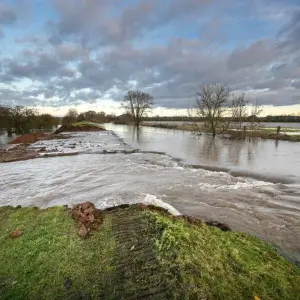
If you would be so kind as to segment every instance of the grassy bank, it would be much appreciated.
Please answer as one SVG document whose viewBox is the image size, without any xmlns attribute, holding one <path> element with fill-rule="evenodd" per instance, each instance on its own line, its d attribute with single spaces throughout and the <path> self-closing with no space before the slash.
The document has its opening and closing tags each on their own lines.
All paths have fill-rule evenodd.
<svg viewBox="0 0 300 300">
<path fill-rule="evenodd" d="M 90 122 L 86 121 L 81 121 L 83 122 L 76 122 L 69 125 L 64 124 L 53 133 L 58 134 L 63 132 L 67 132 L 94 131 L 105 131 L 105 129 L 101 124 L 97 123 Z"/>
<path fill-rule="evenodd" d="M 91 239 L 83 240 L 77 236 L 75 223 L 71 218 L 67 209 L 63 207 L 58 207 L 45 210 L 30 208 L 15 209 L 2 207 L 0 211 L 0 226 L 1 230 L 0 247 L 0 293 L 4 299 L 67 299 L 84 294 L 98 295 L 104 288 L 106 276 L 110 273 L 112 254 L 114 250 L 114 240 L 109 238 L 111 234 L 107 218 L 101 231 Z M 23 235 L 16 239 L 9 238 L 9 233 L 17 228 L 23 231 Z M 67 290 L 68 279 L 72 280 L 71 288 Z"/>
<path fill-rule="evenodd" d="M 87 121 L 80 121 L 82 122 L 78 122 L 72 123 L 72 126 L 79 127 L 94 127 L 103 128 L 103 126 L 101 124 Z"/>
<path fill-rule="evenodd" d="M 226 130 L 223 132 L 221 128 L 217 131 L 229 135 L 233 138 L 238 139 L 242 139 L 248 137 L 267 139 L 279 140 L 283 140 L 295 142 L 300 142 L 300 129 L 294 129 L 282 128 L 279 135 L 276 134 L 276 128 L 260 128 L 253 130 L 248 130 L 245 132 L 241 130 Z M 209 133 L 212 131 L 207 127 L 201 126 L 196 126 L 192 124 L 150 124 L 144 123 L 143 126 L 158 128 L 189 131 L 194 132 L 201 132 L 199 133 L 205 132 Z M 292 133 L 294 134 L 287 134 Z"/>
<path fill-rule="evenodd" d="M 243 233 L 225 232 L 213 227 L 203 226 L 193 226 L 183 221 L 175 221 L 158 214 L 147 215 L 152 221 L 151 226 L 154 226 L 157 233 L 156 246 L 160 262 L 164 265 L 168 281 L 172 286 L 177 299 L 253 299 L 255 295 L 261 299 L 294 299 L 299 291 L 300 271 L 280 256 L 268 245 L 261 240 Z"/>
<path fill-rule="evenodd" d="M 194 225 L 184 220 L 176 219 L 162 213 L 143 209 L 139 205 L 105 212 L 103 222 L 99 231 L 95 231 L 89 239 L 81 239 L 77 234 L 77 225 L 70 215 L 70 211 L 64 207 L 57 207 L 46 209 L 0 207 L 0 293 L 4 299 L 135 299 L 139 296 L 148 299 L 254 299 L 254 295 L 262 299 L 297 299 L 300 292 L 300 270 L 278 254 L 268 245 L 256 238 L 242 233 L 226 232 L 202 223 Z M 18 228 L 24 233 L 18 238 L 10 238 L 10 233 Z"/>
</svg>

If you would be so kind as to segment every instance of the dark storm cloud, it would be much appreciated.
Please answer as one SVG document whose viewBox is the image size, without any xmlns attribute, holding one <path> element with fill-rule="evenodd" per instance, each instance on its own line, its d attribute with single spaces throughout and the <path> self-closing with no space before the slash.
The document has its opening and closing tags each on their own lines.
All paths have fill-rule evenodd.
<svg viewBox="0 0 300 300">
<path fill-rule="evenodd" d="M 28 78 L 37 79 L 48 78 L 55 75 L 56 73 L 63 65 L 56 57 L 50 54 L 46 53 L 35 53 L 35 60 L 30 60 L 26 62 L 19 62 L 15 60 L 11 59 L 6 62 L 5 65 L 6 73 L 16 78 L 20 78 L 24 77 Z"/>
<path fill-rule="evenodd" d="M 172 108 L 185 108 L 192 104 L 200 83 L 209 83 L 226 82 L 235 90 L 248 91 L 250 101 L 259 99 L 262 104 L 282 105 L 299 103 L 300 54 L 299 47 L 300 12 L 295 12 L 279 31 L 278 40 L 262 38 L 251 43 L 244 47 L 236 47 L 229 51 L 224 51 L 220 45 L 212 45 L 206 41 L 212 41 L 218 35 L 221 25 L 225 21 L 218 17 L 206 20 L 205 9 L 217 2 L 206 0 L 168 0 L 164 2 L 156 0 L 135 1 L 130 3 L 114 0 L 87 0 L 83 1 L 71 0 L 53 0 L 58 18 L 46 21 L 43 33 L 24 36 L 19 36 L 14 39 L 17 46 L 21 48 L 19 55 L 13 58 L 8 55 L 0 57 L 0 81 L 11 87 L 0 91 L 0 101 L 13 101 L 24 104 L 31 103 L 55 107 L 93 102 L 99 98 L 109 98 L 120 102 L 127 89 L 139 88 L 153 94 L 157 106 Z M 203 40 L 194 36 L 180 36 L 181 27 L 187 24 L 196 27 L 200 18 L 205 19 L 201 31 L 205 32 Z M 0 4 L 0 23 L 7 24 L 16 22 L 16 15 L 6 7 L 6 13 L 1 15 Z M 150 43 L 145 36 L 157 36 L 161 29 L 167 29 L 168 38 Z M 25 79 L 31 79 L 33 83 L 32 88 L 16 90 L 13 86 Z"/>
<path fill-rule="evenodd" d="M 119 16 L 115 18 L 115 10 L 117 6 L 122 6 L 122 2 L 116 0 L 110 1 L 106 0 L 102 1 L 89 0 L 85 1 L 65 0 L 54 0 L 56 7 L 61 16 L 61 20 L 56 23 L 51 23 L 52 28 L 56 38 L 60 37 L 71 36 L 76 37 L 83 45 L 95 45 L 96 43 L 105 44 L 119 44 L 126 41 L 130 41 L 139 36 L 175 21 L 191 15 L 196 16 L 201 8 L 213 2 L 212 0 L 175 0 L 162 2 L 158 0 L 146 0 L 138 2 L 135 6 L 126 6 Z"/>
<path fill-rule="evenodd" d="M 64 77 L 74 77 L 76 74 L 76 70 L 68 67 L 64 67 L 59 70 L 59 74 L 57 75 Z"/>
<path fill-rule="evenodd" d="M 270 62 L 274 60 L 278 54 L 274 49 L 274 45 L 270 44 L 266 41 L 258 41 L 247 48 L 239 49 L 233 51 L 228 60 L 228 67 L 230 70 L 234 70 L 242 68 L 257 66 L 266 65 Z"/>
<path fill-rule="evenodd" d="M 30 106 L 34 106 L 39 104 L 39 100 L 34 98 L 34 93 L 30 92 L 25 92 L 17 90 L 0 88 L 0 97 L 1 101 L 0 103 L 4 105 L 19 105 Z"/>
<path fill-rule="evenodd" d="M 17 18 L 16 13 L 15 13 L 13 8 L 7 4 L 4 3 L 0 3 L 0 24 L 11 24 L 15 22 Z"/>
<path fill-rule="evenodd" d="M 281 42 L 279 43 L 279 47 L 282 48 L 286 48 L 290 50 L 291 51 L 298 50 L 300 45 L 300 9 L 297 9 L 293 14 L 288 22 L 283 26 L 279 32 L 279 37 L 281 38 Z"/>
<path fill-rule="evenodd" d="M 270 89 L 271 90 L 280 90 L 280 89 L 285 87 L 288 86 L 289 82 L 284 81 L 286 80 L 278 79 L 266 79 L 265 81 L 259 82 L 258 83 L 253 85 L 253 88 L 256 90 Z"/>
</svg>

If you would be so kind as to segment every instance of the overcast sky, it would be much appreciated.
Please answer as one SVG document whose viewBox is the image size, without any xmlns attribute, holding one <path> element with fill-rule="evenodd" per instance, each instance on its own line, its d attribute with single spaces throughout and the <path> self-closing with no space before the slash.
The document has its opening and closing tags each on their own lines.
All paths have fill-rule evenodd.
<svg viewBox="0 0 300 300">
<path fill-rule="evenodd" d="M 127 90 L 137 88 L 152 94 L 155 100 L 156 111 L 165 114 L 177 114 L 193 104 L 199 83 L 227 82 L 235 91 L 246 91 L 248 99 L 252 102 L 256 99 L 266 106 L 265 113 L 300 113 L 300 7 L 299 0 L 117 0 L 0 0 L 0 104 L 33 106 L 58 115 L 63 114 L 69 107 L 76 107 L 80 110 L 94 109 L 120 113 L 119 104 Z"/>
</svg>

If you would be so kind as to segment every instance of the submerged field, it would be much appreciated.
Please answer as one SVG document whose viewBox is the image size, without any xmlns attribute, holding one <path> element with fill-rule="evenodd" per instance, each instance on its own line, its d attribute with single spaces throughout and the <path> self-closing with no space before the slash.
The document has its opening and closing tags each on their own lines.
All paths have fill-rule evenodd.
<svg viewBox="0 0 300 300">
<path fill-rule="evenodd" d="M 266 127 L 258 125 L 258 126 L 252 129 L 248 127 L 244 133 L 243 128 L 229 128 L 224 131 L 221 127 L 216 131 L 219 133 L 230 135 L 232 138 L 241 139 L 248 137 L 277 140 L 282 140 L 294 142 L 300 142 L 300 128 L 290 128 L 288 127 L 280 128 L 280 132 L 281 133 L 277 134 L 277 127 Z M 202 124 L 199 124 L 191 122 L 176 122 L 154 123 L 148 122 L 144 122 L 142 126 L 148 126 L 156 128 L 161 128 L 178 130 L 189 131 L 197 133 L 203 133 L 208 132 L 209 134 L 212 130 L 208 127 L 206 127 Z"/>
<path fill-rule="evenodd" d="M 88 239 L 82 239 L 77 234 L 77 223 L 71 217 L 69 208 L 63 207 L 55 207 L 44 210 L 36 208 L 22 208 L 0 207 L 0 293 L 3 299 L 176 299 L 256 299 L 297 299 L 300 292 L 300 270 L 294 265 L 287 261 L 261 240 L 243 233 L 224 231 L 201 222 L 192 222 L 170 216 L 164 213 L 134 205 L 129 207 L 104 212 L 104 219 L 98 231 L 94 231 Z M 9 234 L 18 228 L 22 233 L 21 237 L 13 238 Z"/>
</svg>

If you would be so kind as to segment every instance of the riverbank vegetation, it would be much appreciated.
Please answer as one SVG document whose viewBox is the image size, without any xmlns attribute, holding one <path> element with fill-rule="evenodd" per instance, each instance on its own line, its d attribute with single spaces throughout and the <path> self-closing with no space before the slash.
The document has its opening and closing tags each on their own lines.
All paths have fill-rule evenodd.
<svg viewBox="0 0 300 300">
<path fill-rule="evenodd" d="M 98 123 L 102 123 L 111 122 L 116 119 L 115 115 L 106 114 L 103 112 L 88 111 L 80 113 L 76 110 L 76 109 L 73 108 L 69 109 L 67 113 L 61 120 L 61 124 L 64 125 L 70 125 L 77 122 L 85 122 Z"/>
<path fill-rule="evenodd" d="M 102 212 L 103 220 L 99 229 L 92 232 L 89 238 L 83 239 L 78 235 L 78 224 L 71 216 L 70 210 L 65 207 L 54 207 L 49 209 L 0 207 L 0 293 L 4 299 L 104 299 L 129 299 L 143 296 L 149 299 L 296 299 L 300 292 L 300 270 L 277 253 L 273 248 L 257 238 L 241 233 L 222 231 L 218 227 L 209 226 L 199 220 L 173 217 L 164 212 L 146 208 L 140 204 L 127 207 L 110 209 Z"/>
<path fill-rule="evenodd" d="M 277 133 L 278 128 L 266 128 L 261 126 L 257 126 L 256 128 L 252 129 L 246 126 L 245 128 L 228 128 L 225 130 L 221 127 L 216 129 L 217 133 L 224 137 L 234 139 L 257 138 L 279 140 L 283 140 L 295 142 L 300 142 L 300 129 L 292 128 L 280 128 L 280 132 Z M 149 122 L 145 122 L 141 125 L 150 127 L 168 129 L 188 131 L 197 134 L 208 133 L 212 133 L 209 127 L 205 126 L 205 123 L 200 124 L 196 124 L 196 127 L 194 122 L 187 122 L 183 123 L 181 122 L 159 123 L 161 122 L 153 123 Z"/>
<path fill-rule="evenodd" d="M 13 132 L 19 135 L 23 135 L 26 133 L 44 132 L 50 131 L 50 132 L 56 128 L 60 125 L 71 125 L 74 123 L 86 122 L 95 123 L 101 123 L 110 122 L 116 118 L 114 115 L 107 115 L 103 112 L 97 113 L 93 111 L 89 111 L 78 114 L 77 109 L 70 109 L 64 117 L 55 117 L 50 114 L 41 114 L 38 110 L 24 107 L 22 106 L 9 107 L 5 107 L 0 105 L 0 129 L 5 130 L 10 136 Z"/>
<path fill-rule="evenodd" d="M 21 106 L 16 106 L 6 107 L 0 105 L 0 128 L 5 128 L 9 134 L 13 129 L 15 133 L 20 134 L 28 133 L 31 129 L 42 129 L 44 130 L 51 129 L 59 124 L 60 118 L 53 116 L 49 114 L 41 114 L 35 109 L 28 108 Z"/>
<path fill-rule="evenodd" d="M 236 123 L 236 126 L 242 128 L 243 121 L 246 117 L 248 120 L 250 129 L 252 130 L 256 128 L 259 115 L 264 111 L 257 101 L 254 105 L 250 105 L 250 114 L 249 112 L 248 103 L 245 93 L 239 94 L 233 93 L 228 85 L 222 83 L 220 84 L 200 84 L 195 103 L 195 107 L 188 111 L 190 115 L 194 114 L 199 117 L 203 118 L 205 120 L 205 124 L 209 129 L 213 137 L 226 131 L 231 127 L 232 123 Z M 201 132 L 201 128 L 198 128 L 198 123 L 194 123 L 195 131 Z"/>
<path fill-rule="evenodd" d="M 180 115 L 174 116 L 161 116 L 157 115 L 155 116 L 145 116 L 143 119 L 144 122 L 154 121 L 159 122 L 178 122 L 176 121 L 183 122 L 204 122 L 205 120 L 204 118 L 200 117 L 190 116 L 184 115 L 178 116 Z M 284 123 L 300 123 L 300 115 L 269 115 L 264 117 L 260 115 L 257 119 L 259 123 L 275 122 Z M 249 117 L 244 117 L 241 122 L 245 122 L 245 123 L 249 121 Z M 237 119 L 233 121 L 237 122 Z"/>
<path fill-rule="evenodd" d="M 68 132 L 87 131 L 105 131 L 105 128 L 98 123 L 91 122 L 85 121 L 81 121 L 83 122 L 75 122 L 69 125 L 64 125 L 64 124 L 53 133 L 58 134 L 64 132 Z"/>
</svg>

